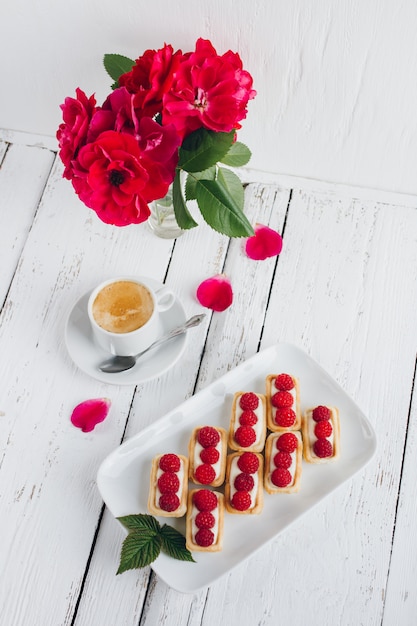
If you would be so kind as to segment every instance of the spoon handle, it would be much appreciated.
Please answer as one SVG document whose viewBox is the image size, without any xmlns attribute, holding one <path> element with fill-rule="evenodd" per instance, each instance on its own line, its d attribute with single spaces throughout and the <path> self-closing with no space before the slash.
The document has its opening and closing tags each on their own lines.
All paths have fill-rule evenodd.
<svg viewBox="0 0 417 626">
<path fill-rule="evenodd" d="M 152 348 L 154 348 L 168 340 L 184 333 L 188 329 L 196 326 L 200 324 L 206 315 L 204 314 L 199 314 L 192 317 L 188 320 L 182 325 L 172 330 L 154 342 L 144 351 L 139 354 L 141 355 L 146 352 Z M 137 357 L 140 355 L 135 355 Z"/>
</svg>

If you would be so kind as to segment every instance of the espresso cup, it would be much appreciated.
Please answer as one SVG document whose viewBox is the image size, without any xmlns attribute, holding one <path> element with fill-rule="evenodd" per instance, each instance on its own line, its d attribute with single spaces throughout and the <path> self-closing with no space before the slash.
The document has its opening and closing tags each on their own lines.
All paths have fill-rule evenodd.
<svg viewBox="0 0 417 626">
<path fill-rule="evenodd" d="M 101 348 L 113 354 L 123 356 L 134 355 L 144 350 L 157 339 L 160 332 L 160 313 L 164 312 L 171 308 L 175 300 L 175 294 L 165 286 L 155 291 L 145 279 L 129 277 L 119 277 L 102 282 L 92 292 L 88 301 L 88 314 L 94 339 Z"/>
</svg>

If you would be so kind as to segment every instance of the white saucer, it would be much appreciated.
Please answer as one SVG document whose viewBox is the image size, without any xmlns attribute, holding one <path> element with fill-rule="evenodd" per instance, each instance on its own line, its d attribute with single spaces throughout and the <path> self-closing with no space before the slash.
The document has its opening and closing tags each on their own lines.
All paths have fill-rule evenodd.
<svg viewBox="0 0 417 626">
<path fill-rule="evenodd" d="M 98 369 L 98 365 L 110 355 L 94 342 L 87 313 L 87 303 L 91 290 L 77 301 L 70 313 L 67 320 L 65 330 L 65 341 L 68 352 L 73 361 L 80 369 L 93 378 L 102 382 L 119 385 L 136 385 L 161 375 L 175 364 L 184 352 L 187 339 L 186 334 L 176 337 L 163 346 L 151 351 L 139 361 L 132 369 L 119 373 L 104 373 Z M 186 321 L 186 313 L 180 301 L 176 298 L 170 310 L 160 314 L 160 336 Z M 147 281 L 153 289 L 157 290 L 163 284 L 147 277 Z"/>
</svg>

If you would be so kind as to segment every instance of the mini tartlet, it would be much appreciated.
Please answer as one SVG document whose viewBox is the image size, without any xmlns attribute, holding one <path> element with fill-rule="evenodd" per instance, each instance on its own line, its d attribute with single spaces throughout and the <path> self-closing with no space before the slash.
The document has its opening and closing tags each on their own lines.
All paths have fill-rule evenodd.
<svg viewBox="0 0 417 626">
<path fill-rule="evenodd" d="M 301 426 L 300 393 L 299 382 L 297 378 L 287 373 L 271 374 L 266 377 L 266 393 L 267 415 L 267 423 L 268 429 L 274 432 L 284 432 L 290 430 L 300 430 Z"/>
<path fill-rule="evenodd" d="M 149 492 L 148 501 L 148 511 L 154 515 L 169 517 L 181 517 L 185 515 L 187 508 L 188 478 L 188 460 L 185 456 L 171 453 L 157 455 L 153 458 L 151 467 Z"/>
<path fill-rule="evenodd" d="M 316 464 L 323 464 L 338 459 L 340 455 L 340 428 L 339 411 L 337 407 L 320 405 L 313 408 L 309 408 L 304 412 L 302 424 L 303 444 L 303 455 L 306 462 Z"/>
<path fill-rule="evenodd" d="M 256 452 L 260 452 L 264 449 L 266 434 L 266 400 L 265 395 L 257 393 L 240 391 L 234 394 L 229 428 L 228 445 L 230 449 L 236 451 L 243 450 Z"/>
<path fill-rule="evenodd" d="M 230 513 L 244 515 L 259 514 L 263 508 L 263 456 L 258 453 L 241 451 L 228 455 L 227 459 L 225 493 L 225 502 L 226 510 Z"/>
<path fill-rule="evenodd" d="M 223 485 L 225 477 L 227 446 L 227 433 L 225 429 L 220 427 L 206 426 L 199 426 L 193 430 L 190 438 L 188 447 L 189 457 L 189 477 L 192 482 L 203 485 L 209 485 L 215 487 Z"/>
<path fill-rule="evenodd" d="M 186 520 L 186 546 L 189 551 L 216 552 L 222 550 L 223 544 L 224 510 L 224 495 L 217 491 L 205 489 L 194 489 L 189 491 L 188 496 L 188 502 Z"/>
<path fill-rule="evenodd" d="M 264 482 L 264 487 L 268 494 L 285 493 L 294 493 L 299 491 L 302 471 L 302 454 L 303 444 L 301 434 L 298 430 L 285 433 L 271 433 L 266 440 L 265 451 Z"/>
</svg>

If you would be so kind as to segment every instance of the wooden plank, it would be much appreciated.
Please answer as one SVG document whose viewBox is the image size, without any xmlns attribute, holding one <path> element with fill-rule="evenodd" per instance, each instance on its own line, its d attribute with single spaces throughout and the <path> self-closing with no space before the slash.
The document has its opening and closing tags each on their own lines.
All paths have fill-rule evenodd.
<svg viewBox="0 0 417 626">
<path fill-rule="evenodd" d="M 380 624 L 388 568 L 411 385 L 417 341 L 415 321 L 417 250 L 416 241 L 417 211 L 400 207 L 343 200 L 300 192 L 293 196 L 284 237 L 285 250 L 280 259 L 265 326 L 263 346 L 269 345 L 280 337 L 302 346 L 327 369 L 359 404 L 374 424 L 379 443 L 377 458 L 365 470 L 313 511 L 272 548 L 273 557 L 279 560 L 286 577 L 285 608 L 275 614 L 280 617 L 291 609 L 294 622 L 305 620 L 307 615 L 317 615 L 324 605 L 328 623 Z M 297 600 L 302 588 L 318 591 L 306 594 L 301 604 Z M 267 601 L 265 611 L 273 611 L 273 601 Z"/>
<path fill-rule="evenodd" d="M 386 591 L 382 625 L 387 626 L 394 624 L 410 624 L 414 622 L 417 609 L 417 597 L 415 591 L 417 572 L 417 551 L 415 539 L 415 521 L 417 517 L 417 488 L 415 462 L 417 454 L 417 394 L 416 377 L 413 379 L 413 394 L 409 416 L 403 470 L 401 476 L 401 487 L 396 514 L 394 538 L 392 548 L 392 554 Z"/>
<path fill-rule="evenodd" d="M 33 147 L 10 145 L 6 153 L 6 142 L 0 142 L 0 295 L 0 306 L 4 300 L 17 265 L 40 200 L 55 157 L 54 153 L 45 149 Z"/>
<path fill-rule="evenodd" d="M 95 483 L 95 478 L 100 461 L 120 442 L 129 411 L 134 388 L 111 386 L 93 380 L 78 370 L 67 355 L 63 341 L 64 324 L 69 311 L 79 297 L 104 277 L 116 274 L 149 274 L 162 281 L 169 264 L 173 243 L 154 238 L 145 226 L 117 229 L 102 224 L 92 212 L 79 203 L 69 183 L 61 178 L 62 169 L 58 164 L 51 176 L 34 224 L 30 231 L 20 263 L 7 298 L 0 324 L 2 399 L 2 441 L 0 485 L 3 500 L 2 535 L 6 550 L 3 559 L 3 575 L 6 582 L 0 589 L 2 616 L 6 623 L 37 623 L 42 624 L 71 623 L 102 505 Z M 113 404 L 109 419 L 94 434 L 86 435 L 71 426 L 69 417 L 73 407 L 85 398 L 109 396 Z M 60 580 L 48 602 L 39 602 L 51 580 Z M 16 178 L 16 184 L 23 184 L 22 179 Z"/>
</svg>

